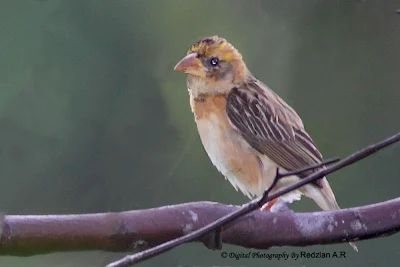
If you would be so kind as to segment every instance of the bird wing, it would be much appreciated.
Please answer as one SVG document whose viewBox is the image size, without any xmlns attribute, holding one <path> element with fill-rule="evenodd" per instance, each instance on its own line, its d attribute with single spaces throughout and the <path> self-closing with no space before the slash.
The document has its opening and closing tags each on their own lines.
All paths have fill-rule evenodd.
<svg viewBox="0 0 400 267">
<path fill-rule="evenodd" d="M 322 156 L 312 139 L 307 133 L 299 116 L 292 108 L 264 84 L 257 80 L 254 80 L 241 87 L 236 87 L 231 90 L 227 98 L 227 103 L 226 110 L 230 122 L 250 145 L 259 152 L 267 156 L 278 165 L 288 171 L 293 171 L 319 163 L 323 160 Z M 305 177 L 313 171 L 300 174 L 299 177 Z M 316 185 L 321 186 L 318 179 Z"/>
</svg>

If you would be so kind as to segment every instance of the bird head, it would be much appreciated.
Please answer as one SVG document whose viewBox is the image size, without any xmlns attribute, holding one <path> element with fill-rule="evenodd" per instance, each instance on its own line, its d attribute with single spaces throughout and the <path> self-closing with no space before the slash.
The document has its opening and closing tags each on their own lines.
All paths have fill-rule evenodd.
<svg viewBox="0 0 400 267">
<path fill-rule="evenodd" d="M 216 36 L 204 38 L 192 45 L 187 52 L 186 56 L 178 62 L 174 69 L 177 71 L 183 72 L 198 78 L 206 79 L 217 82 L 225 81 L 234 82 L 243 79 L 246 71 L 246 67 L 241 55 L 232 45 L 223 38 Z"/>
</svg>

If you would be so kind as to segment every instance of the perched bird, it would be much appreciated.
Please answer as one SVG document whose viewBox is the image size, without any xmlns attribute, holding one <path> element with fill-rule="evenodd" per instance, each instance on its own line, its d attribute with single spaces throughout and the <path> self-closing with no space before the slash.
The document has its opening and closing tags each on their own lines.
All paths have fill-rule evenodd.
<svg viewBox="0 0 400 267">
<path fill-rule="evenodd" d="M 323 158 L 312 139 L 306 131 L 299 115 L 283 100 L 269 88 L 251 74 L 238 51 L 223 38 L 216 36 L 204 38 L 191 46 L 187 52 L 186 56 L 175 65 L 175 70 L 187 73 L 187 85 L 190 97 L 190 104 L 204 148 L 212 162 L 231 184 L 250 198 L 261 196 L 266 189 L 271 185 L 278 169 L 282 173 L 299 169 L 322 162 Z M 324 210 L 335 210 L 339 208 L 331 188 L 325 177 L 311 184 L 306 185 L 279 198 L 284 201 L 290 203 L 304 195 L 312 199 Z M 280 180 L 271 192 L 276 192 L 306 176 L 311 172 L 290 176 Z M 274 200 L 266 206 L 268 210 L 278 200 Z M 351 243 L 355 250 L 355 245 Z"/>
</svg>

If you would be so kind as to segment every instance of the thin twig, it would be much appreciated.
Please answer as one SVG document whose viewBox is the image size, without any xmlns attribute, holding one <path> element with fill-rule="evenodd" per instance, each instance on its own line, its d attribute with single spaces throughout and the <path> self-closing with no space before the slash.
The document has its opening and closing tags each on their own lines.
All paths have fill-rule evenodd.
<svg viewBox="0 0 400 267">
<path fill-rule="evenodd" d="M 317 169 L 323 166 L 325 166 L 330 165 L 339 161 L 340 161 L 340 158 L 336 158 L 332 159 L 326 160 L 320 163 L 306 167 L 302 169 L 284 173 L 280 173 L 278 167 L 276 177 L 280 178 L 292 176 L 301 174 L 305 172 Z"/>
<path fill-rule="evenodd" d="M 206 226 L 181 237 L 172 240 L 146 250 L 132 255 L 128 255 L 121 259 L 107 265 L 106 267 L 127 267 L 153 257 L 159 255 L 185 243 L 198 239 L 207 234 L 235 220 L 240 217 L 249 213 L 260 207 L 269 201 L 294 190 L 298 189 L 306 184 L 316 180 L 365 158 L 385 147 L 397 142 L 400 140 L 400 133 L 397 134 L 373 145 L 367 147 L 324 169 L 322 169 L 302 179 L 297 183 L 287 187 L 273 194 L 268 195 L 268 190 L 264 193 L 262 197 L 253 200 L 242 206 L 242 208 L 223 217 Z"/>
</svg>

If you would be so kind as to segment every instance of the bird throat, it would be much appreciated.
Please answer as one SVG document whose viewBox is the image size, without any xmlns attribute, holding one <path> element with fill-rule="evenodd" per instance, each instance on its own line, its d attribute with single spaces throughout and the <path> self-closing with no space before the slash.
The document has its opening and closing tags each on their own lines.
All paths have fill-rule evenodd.
<svg viewBox="0 0 400 267">
<path fill-rule="evenodd" d="M 209 83 L 207 80 L 189 75 L 187 81 L 187 87 L 190 95 L 195 102 L 204 102 L 207 98 L 211 97 L 220 96 L 227 96 L 231 89 L 232 84 L 227 83 L 225 82 Z"/>
</svg>

